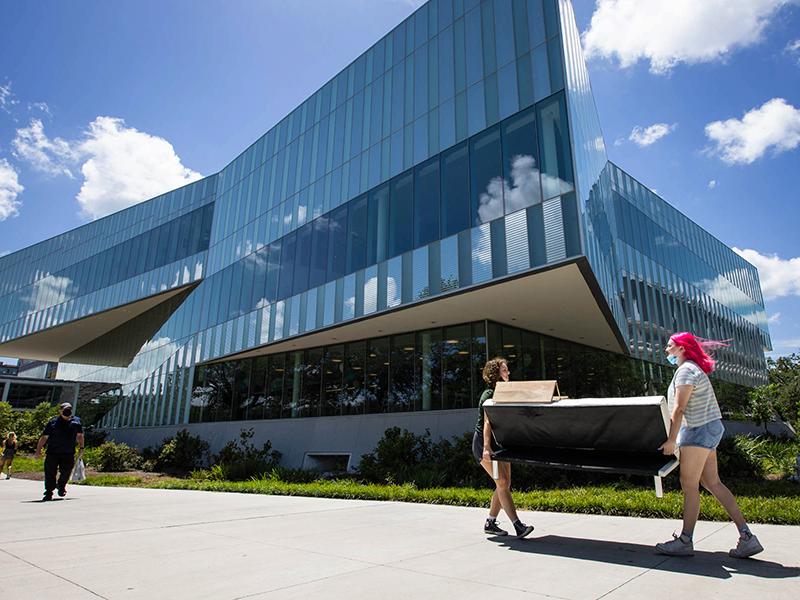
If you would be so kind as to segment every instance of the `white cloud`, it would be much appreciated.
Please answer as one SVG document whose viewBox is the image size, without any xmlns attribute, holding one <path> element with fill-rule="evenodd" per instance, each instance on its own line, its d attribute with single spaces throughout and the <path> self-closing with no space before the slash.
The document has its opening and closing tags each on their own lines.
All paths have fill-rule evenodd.
<svg viewBox="0 0 800 600">
<path fill-rule="evenodd" d="M 708 190 L 712 190 L 716 188 L 717 186 L 717 181 L 715 180 L 710 180 L 707 185 Z"/>
<path fill-rule="evenodd" d="M 785 48 L 785 52 L 793 56 L 800 66 L 800 38 L 789 42 Z"/>
<path fill-rule="evenodd" d="M 693 64 L 722 60 L 735 49 L 752 45 L 760 41 L 765 28 L 781 7 L 791 0 L 673 0 L 669 2 L 662 0 L 598 0 L 588 31 L 583 33 L 583 45 L 587 57 L 615 58 L 624 69 L 642 60 L 648 61 L 652 73 L 665 73 L 680 63 Z"/>
<path fill-rule="evenodd" d="M 11 82 L 8 82 L 4 85 L 0 85 L 0 109 L 10 115 L 12 114 L 11 110 L 13 106 L 19 103 L 11 90 Z"/>
<path fill-rule="evenodd" d="M 37 110 L 49 116 L 52 116 L 48 104 L 45 102 L 34 102 L 32 103 L 28 103 L 28 110 L 31 112 Z"/>
<path fill-rule="evenodd" d="M 677 127 L 677 124 L 656 123 L 645 128 L 638 126 L 634 127 L 628 139 L 641 147 L 649 146 L 670 133 Z"/>
<path fill-rule="evenodd" d="M 26 161 L 36 170 L 40 171 L 52 176 L 64 175 L 73 178 L 69 165 L 77 159 L 75 152 L 70 143 L 60 138 L 50 140 L 44 132 L 44 125 L 40 119 L 32 118 L 28 127 L 18 129 L 12 142 L 13 154 L 16 158 Z"/>
<path fill-rule="evenodd" d="M 766 301 L 785 296 L 800 296 L 800 256 L 788 259 L 782 259 L 776 254 L 764 255 L 753 249 L 741 249 L 734 247 L 733 250 L 758 269 L 763 294 Z"/>
<path fill-rule="evenodd" d="M 800 110 L 789 104 L 782 98 L 773 98 L 762 105 L 745 113 L 741 120 L 733 118 L 725 121 L 715 121 L 706 125 L 705 130 L 706 135 L 715 145 L 709 152 L 719 155 L 723 161 L 729 164 L 750 164 L 762 156 L 772 147 L 775 154 L 792 150 L 800 145 Z"/>
<path fill-rule="evenodd" d="M 781 314 L 780 312 L 776 312 L 776 313 L 768 317 L 767 322 L 771 325 L 775 324 L 779 324 L 781 320 Z"/>
<path fill-rule="evenodd" d="M 97 117 L 90 125 L 85 138 L 79 148 L 81 156 L 88 158 L 81 167 L 84 181 L 77 198 L 84 214 L 92 218 L 101 217 L 201 178 L 201 174 L 185 167 L 169 142 L 163 138 L 151 135 L 126 126 L 122 119 L 110 117 Z"/>
<path fill-rule="evenodd" d="M 80 139 L 70 142 L 57 138 L 50 140 L 45 133 L 41 119 L 32 119 L 29 127 L 17 130 L 17 135 L 13 142 L 14 155 L 26 161 L 36 169 L 51 175 L 66 175 L 73 178 L 73 168 L 79 165 L 83 180 L 80 190 L 76 198 L 84 215 L 92 219 L 101 217 L 201 178 L 200 174 L 184 166 L 170 143 L 164 139 L 127 126 L 122 118 L 99 116 L 87 128 Z"/>
<path fill-rule="evenodd" d="M 20 203 L 17 198 L 24 188 L 19 182 L 17 172 L 9 162 L 5 159 L 0 159 L 0 221 L 3 221 L 18 214 Z"/>
</svg>

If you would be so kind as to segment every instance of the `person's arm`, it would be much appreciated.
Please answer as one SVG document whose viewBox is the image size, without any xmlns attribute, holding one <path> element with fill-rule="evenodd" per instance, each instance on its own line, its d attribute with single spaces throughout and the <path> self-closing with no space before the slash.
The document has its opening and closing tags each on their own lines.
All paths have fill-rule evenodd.
<svg viewBox="0 0 800 600">
<path fill-rule="evenodd" d="M 37 446 L 34 456 L 37 459 L 41 457 L 41 452 L 49 437 L 46 435 L 42 435 L 39 440 Z"/>
<path fill-rule="evenodd" d="M 491 459 L 491 438 L 492 440 L 491 426 L 488 415 L 484 414 L 483 437 L 483 458 L 487 458 Z"/>
<path fill-rule="evenodd" d="M 675 388 L 675 404 L 671 416 L 668 440 L 659 448 L 664 455 L 673 455 L 675 452 L 678 434 L 681 427 L 684 413 L 693 392 L 694 386 L 690 384 L 678 385 Z"/>
<path fill-rule="evenodd" d="M 84 452 L 85 442 L 84 433 L 78 433 L 76 437 L 78 444 L 78 459 L 80 460 L 82 457 Z"/>
</svg>

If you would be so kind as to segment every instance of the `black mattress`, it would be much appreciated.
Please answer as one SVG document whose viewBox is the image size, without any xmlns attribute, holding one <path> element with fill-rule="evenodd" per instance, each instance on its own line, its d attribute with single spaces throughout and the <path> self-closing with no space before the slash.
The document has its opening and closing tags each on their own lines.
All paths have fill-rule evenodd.
<svg viewBox="0 0 800 600">
<path fill-rule="evenodd" d="M 653 397 L 598 399 L 564 400 L 550 404 L 509 403 L 488 401 L 484 405 L 498 449 L 493 456 L 495 460 L 527 463 L 549 467 L 594 471 L 658 476 L 676 462 L 675 457 L 663 455 L 658 449 L 668 438 L 668 418 L 666 400 L 660 396 Z"/>
</svg>

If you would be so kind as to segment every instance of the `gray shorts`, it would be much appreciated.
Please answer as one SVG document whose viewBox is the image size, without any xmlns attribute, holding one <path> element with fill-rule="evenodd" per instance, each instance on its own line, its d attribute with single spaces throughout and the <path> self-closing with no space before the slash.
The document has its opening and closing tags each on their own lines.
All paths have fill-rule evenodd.
<svg viewBox="0 0 800 600">
<path fill-rule="evenodd" d="M 679 447 L 686 446 L 700 447 L 714 450 L 719 444 L 724 432 L 724 427 L 721 420 L 718 419 L 696 427 L 681 427 L 678 436 L 677 444 Z"/>
</svg>

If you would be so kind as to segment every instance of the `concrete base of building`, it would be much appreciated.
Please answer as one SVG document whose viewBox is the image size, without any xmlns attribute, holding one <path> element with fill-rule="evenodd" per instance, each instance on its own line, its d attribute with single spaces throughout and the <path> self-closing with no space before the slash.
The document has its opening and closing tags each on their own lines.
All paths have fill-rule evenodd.
<svg viewBox="0 0 800 600">
<path fill-rule="evenodd" d="M 348 468 L 355 468 L 363 454 L 373 451 L 387 428 L 398 427 L 423 435 L 427 429 L 434 440 L 459 436 L 474 429 L 477 412 L 474 408 L 466 409 L 403 413 L 378 414 L 291 419 L 202 423 L 173 426 L 125 428 L 109 430 L 109 439 L 138 448 L 160 445 L 164 439 L 175 435 L 178 430 L 185 429 L 209 442 L 212 452 L 217 452 L 230 440 L 237 439 L 241 430 L 253 428 L 254 432 L 253 443 L 260 447 L 266 440 L 270 440 L 274 449 L 282 453 L 282 465 L 288 468 L 319 468 L 327 471 L 326 466 L 347 457 Z"/>
</svg>

